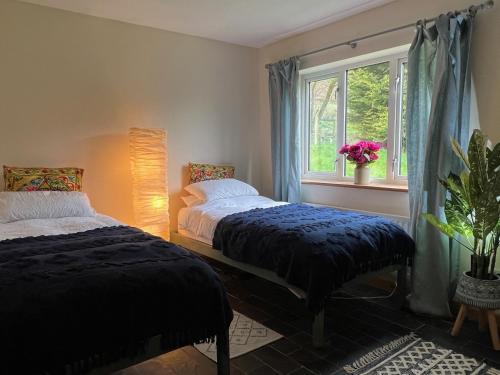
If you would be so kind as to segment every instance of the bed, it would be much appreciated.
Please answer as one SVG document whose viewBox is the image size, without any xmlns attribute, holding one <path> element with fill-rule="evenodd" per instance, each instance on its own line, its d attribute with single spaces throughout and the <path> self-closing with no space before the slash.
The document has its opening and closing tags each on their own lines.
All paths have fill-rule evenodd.
<svg viewBox="0 0 500 375">
<path fill-rule="evenodd" d="M 84 202 L 89 200 L 83 194 L 83 209 L 78 209 L 72 199 L 75 193 L 59 199 L 63 193 L 50 192 L 12 193 L 0 192 L 0 323 L 0 352 L 2 357 L 0 374 L 80 374 L 89 372 L 106 374 L 182 346 L 217 339 L 218 375 L 229 374 L 228 328 L 232 318 L 232 313 L 223 284 L 209 265 L 198 256 L 176 245 L 132 227 L 126 226 L 110 217 L 97 214 Z M 23 196 L 19 205 L 13 204 L 10 193 Z M 40 205 L 37 196 L 43 201 L 55 197 Z"/>
<path fill-rule="evenodd" d="M 173 234 L 173 241 L 195 251 L 272 281 L 286 287 L 298 297 L 305 299 L 308 308 L 315 316 L 312 333 L 315 346 L 324 345 L 324 306 L 332 291 L 355 279 L 368 278 L 398 270 L 398 287 L 401 296 L 405 294 L 406 272 L 414 251 L 414 243 L 407 233 L 398 225 L 382 217 L 324 207 L 315 207 L 304 204 L 290 204 L 275 201 L 259 195 L 255 189 L 234 179 L 196 181 L 185 188 L 190 195 L 185 200 L 189 206 L 180 210 L 178 217 L 178 233 Z"/>
</svg>

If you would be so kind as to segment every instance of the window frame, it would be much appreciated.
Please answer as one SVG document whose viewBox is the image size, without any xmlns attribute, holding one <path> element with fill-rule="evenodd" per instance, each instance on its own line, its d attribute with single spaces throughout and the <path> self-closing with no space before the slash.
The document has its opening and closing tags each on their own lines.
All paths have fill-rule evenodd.
<svg viewBox="0 0 500 375">
<path fill-rule="evenodd" d="M 388 109 L 387 168 L 386 179 L 372 179 L 374 183 L 385 185 L 407 185 L 407 176 L 399 176 L 399 166 L 394 158 L 399 158 L 401 150 L 400 145 L 402 106 L 401 76 L 403 63 L 407 61 L 407 47 L 403 51 L 380 53 L 375 57 L 361 56 L 325 66 L 316 68 L 312 72 L 307 70 L 300 72 L 300 79 L 299 86 L 301 135 L 302 173 L 302 180 L 319 180 L 344 183 L 353 181 L 353 177 L 344 176 L 346 163 L 345 158 L 339 155 L 335 162 L 335 172 L 315 172 L 309 170 L 310 152 L 310 125 L 309 121 L 310 117 L 310 84 L 314 81 L 336 77 L 338 82 L 337 101 L 337 107 L 336 152 L 345 144 L 346 130 L 347 83 L 347 75 L 349 70 L 387 62 L 389 63 L 389 88 Z"/>
<path fill-rule="evenodd" d="M 403 92 L 402 87 L 403 65 L 408 63 L 408 57 L 404 56 L 397 60 L 397 85 L 398 85 L 396 93 L 396 108 L 395 137 L 394 150 L 396 151 L 394 156 L 398 158 L 397 162 L 394 158 L 392 163 L 393 173 L 393 177 L 396 182 L 404 181 L 402 182 L 407 184 L 407 176 L 403 176 L 399 175 L 400 166 L 401 158 L 401 146 L 402 126 L 404 126 L 402 119 L 403 109 Z"/>
</svg>

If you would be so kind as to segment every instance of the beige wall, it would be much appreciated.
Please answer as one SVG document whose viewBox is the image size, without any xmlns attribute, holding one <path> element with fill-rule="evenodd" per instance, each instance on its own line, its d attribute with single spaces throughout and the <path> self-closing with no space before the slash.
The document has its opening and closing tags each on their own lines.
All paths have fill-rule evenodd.
<svg viewBox="0 0 500 375">
<path fill-rule="evenodd" d="M 249 181 L 267 195 L 272 193 L 268 93 L 266 64 L 286 57 L 428 17 L 453 9 L 467 7 L 471 0 L 399 0 L 330 25 L 283 40 L 259 50 L 37 6 L 12 0 L 0 0 L 0 164 L 58 166 L 74 165 L 85 167 L 85 188 L 97 209 L 133 225 L 128 154 L 127 129 L 132 126 L 165 127 L 169 136 L 169 180 L 172 219 L 174 226 L 183 182 L 183 166 L 190 161 L 228 162 L 236 165 L 238 177 Z M 481 125 L 493 140 L 500 141 L 500 124 L 496 117 L 500 96 L 500 5 L 494 9 L 478 14 L 473 49 L 473 71 L 477 92 Z M 407 194 L 305 185 L 303 198 L 307 201 L 408 216 Z M 414 33 L 409 29 L 361 42 L 357 49 L 343 47 L 303 59 L 304 68 L 409 43 Z"/>
<path fill-rule="evenodd" d="M 171 202 L 171 215 L 175 222 L 182 182 L 182 167 L 190 161 L 227 162 L 236 164 L 238 177 L 253 182 L 251 158 L 254 129 L 257 122 L 257 50 L 204 39 L 7 0 L 0 0 L 0 164 L 24 166 L 79 166 L 85 168 L 84 187 L 98 210 L 133 224 L 127 133 L 129 127 L 162 127 L 168 131 L 169 157 L 169 182 Z"/>
<path fill-rule="evenodd" d="M 342 42 L 415 21 L 420 18 L 431 18 L 438 14 L 451 10 L 465 8 L 479 1 L 463 0 L 398 0 L 384 6 L 359 14 L 338 22 L 281 41 L 263 48 L 259 50 L 259 88 L 260 130 L 261 180 L 262 191 L 268 194 L 272 193 L 269 113 L 267 75 L 264 65 L 288 57 L 326 46 Z M 498 118 L 500 99 L 500 6 L 497 4 L 495 8 L 478 14 L 474 33 L 472 54 L 473 76 L 476 87 L 480 124 L 492 140 L 500 142 L 500 122 Z M 319 186 L 303 185 L 303 198 L 308 201 L 345 207 L 375 211 L 407 216 L 408 212 L 407 194 L 390 192 L 370 192 L 364 189 L 338 188 Z M 360 42 L 357 48 L 342 47 L 302 59 L 302 67 L 311 67 L 360 55 L 410 43 L 414 34 L 412 28 Z"/>
</svg>

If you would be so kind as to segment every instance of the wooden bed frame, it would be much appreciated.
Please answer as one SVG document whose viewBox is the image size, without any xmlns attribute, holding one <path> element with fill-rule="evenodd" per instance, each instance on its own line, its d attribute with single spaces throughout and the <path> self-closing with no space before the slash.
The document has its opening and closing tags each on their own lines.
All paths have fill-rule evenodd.
<svg viewBox="0 0 500 375">
<path fill-rule="evenodd" d="M 259 277 L 279 285 L 285 287 L 299 299 L 305 299 L 306 293 L 300 288 L 290 285 L 283 279 L 279 277 L 273 272 L 269 270 L 234 260 L 223 255 L 221 251 L 215 249 L 203 242 L 184 236 L 178 232 L 171 232 L 171 242 L 175 243 L 201 255 L 208 257 Z M 406 290 L 407 267 L 405 262 L 405 264 L 389 266 L 375 272 L 370 272 L 359 276 L 344 285 L 365 280 L 369 280 L 391 272 L 397 271 L 397 289 L 396 293 L 401 304 L 405 302 Z M 324 319 L 324 308 L 314 318 L 312 323 L 313 345 L 316 347 L 321 347 L 325 345 Z"/>
</svg>

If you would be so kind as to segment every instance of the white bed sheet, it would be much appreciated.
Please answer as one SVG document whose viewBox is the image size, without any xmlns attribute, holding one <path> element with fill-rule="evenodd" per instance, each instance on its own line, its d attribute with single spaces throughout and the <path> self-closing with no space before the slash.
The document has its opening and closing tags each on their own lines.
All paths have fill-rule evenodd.
<svg viewBox="0 0 500 375">
<path fill-rule="evenodd" d="M 104 227 L 122 225 L 119 221 L 110 217 L 105 215 L 98 214 L 94 217 L 71 217 L 51 219 L 41 219 L 23 220 L 4 224 L 0 224 L 0 241 L 9 239 L 33 236 L 66 234 L 80 232 Z"/>
<path fill-rule="evenodd" d="M 211 245 L 214 233 L 217 225 L 220 220 L 226 216 L 236 213 L 242 212 L 257 208 L 266 208 L 288 204 L 285 202 L 278 202 L 266 197 L 260 196 L 240 196 L 236 197 L 215 200 L 191 207 L 182 208 L 179 212 L 178 217 L 178 229 L 179 233 L 206 243 Z"/>
</svg>

